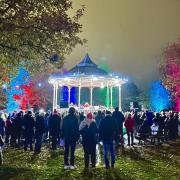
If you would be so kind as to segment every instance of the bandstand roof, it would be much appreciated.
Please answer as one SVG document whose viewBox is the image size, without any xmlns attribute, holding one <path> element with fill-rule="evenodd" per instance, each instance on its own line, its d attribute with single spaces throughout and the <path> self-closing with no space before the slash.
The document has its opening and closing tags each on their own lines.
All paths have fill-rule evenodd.
<svg viewBox="0 0 180 180">
<path fill-rule="evenodd" d="M 94 63 L 91 59 L 87 53 L 86 55 L 82 61 L 74 67 L 64 74 L 55 74 L 51 75 L 49 79 L 49 83 L 53 84 L 57 84 L 60 86 L 64 86 L 77 87 L 81 86 L 82 87 L 103 87 L 107 86 L 111 87 L 118 86 L 128 81 L 125 79 L 123 79 L 116 75 L 117 76 L 112 75 L 112 73 L 110 74 L 104 70 L 98 67 L 98 65 Z"/>
</svg>

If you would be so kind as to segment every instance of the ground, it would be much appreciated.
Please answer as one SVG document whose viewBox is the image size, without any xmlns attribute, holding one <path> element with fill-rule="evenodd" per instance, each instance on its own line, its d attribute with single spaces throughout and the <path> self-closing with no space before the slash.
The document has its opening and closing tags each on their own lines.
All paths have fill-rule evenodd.
<svg viewBox="0 0 180 180">
<path fill-rule="evenodd" d="M 63 151 L 64 150 L 60 149 L 53 153 L 48 147 L 44 146 L 41 154 L 36 155 L 29 151 L 25 152 L 21 149 L 16 149 L 8 148 L 4 150 L 4 165 L 0 169 L 0 180 L 15 179 L 19 180 L 24 179 L 28 180 L 29 179 L 33 180 L 36 179 L 66 179 L 70 180 L 79 179 L 79 180 L 84 179 L 105 179 L 109 180 L 114 179 L 121 180 L 119 179 L 127 180 L 131 179 L 140 180 L 152 179 L 173 180 L 180 179 L 180 141 L 175 141 L 177 142 L 172 142 L 161 145 L 151 146 L 137 146 L 129 148 L 127 146 L 123 149 L 119 147 L 116 151 L 117 153 L 117 160 L 115 168 L 106 170 L 103 164 L 102 151 L 100 152 L 102 161 L 98 167 L 94 169 L 89 169 L 88 171 L 83 169 L 83 154 L 82 147 L 78 146 L 76 152 L 76 164 L 79 168 L 75 170 L 63 170 Z"/>
</svg>

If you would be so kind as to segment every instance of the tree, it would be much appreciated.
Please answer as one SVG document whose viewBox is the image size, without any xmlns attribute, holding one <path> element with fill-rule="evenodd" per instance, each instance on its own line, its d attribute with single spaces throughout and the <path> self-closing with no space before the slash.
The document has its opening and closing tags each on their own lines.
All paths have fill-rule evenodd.
<svg viewBox="0 0 180 180">
<path fill-rule="evenodd" d="M 174 100 L 175 104 L 175 109 L 179 111 L 180 111 L 180 39 L 178 42 L 171 44 L 170 44 L 164 49 L 163 54 L 163 59 L 160 64 L 159 68 L 162 76 L 162 80 L 165 87 L 166 87 L 171 91 L 173 100 Z"/>
<path fill-rule="evenodd" d="M 163 85 L 161 81 L 156 81 L 151 84 L 150 95 L 149 93 L 150 97 L 150 105 L 152 110 L 156 112 L 159 112 L 163 110 L 168 109 L 172 107 L 171 98 L 171 94 Z"/>
<path fill-rule="evenodd" d="M 36 72 L 41 70 L 46 71 L 51 69 L 51 71 L 55 67 L 61 67 L 63 63 L 64 56 L 69 53 L 78 44 L 82 44 L 86 41 L 78 36 L 82 29 L 82 25 L 79 23 L 79 19 L 83 14 L 84 6 L 80 9 L 73 13 L 69 11 L 73 9 L 72 2 L 73 1 L 67 0 L 0 0 L 0 57 L 1 67 L 0 78 L 5 75 L 16 71 L 21 65 L 31 72 Z"/>
</svg>

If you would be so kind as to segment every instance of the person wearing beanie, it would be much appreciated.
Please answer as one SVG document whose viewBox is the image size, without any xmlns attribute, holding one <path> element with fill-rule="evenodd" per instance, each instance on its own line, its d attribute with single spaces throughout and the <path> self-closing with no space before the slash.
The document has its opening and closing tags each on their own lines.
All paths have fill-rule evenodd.
<svg viewBox="0 0 180 180">
<path fill-rule="evenodd" d="M 96 124 L 95 120 L 92 114 L 93 113 L 88 113 L 86 118 L 80 123 L 79 129 L 80 133 L 82 136 L 82 142 L 84 153 L 84 158 L 85 168 L 88 168 L 89 166 L 89 159 L 91 159 L 92 167 L 95 167 L 96 163 L 96 146 L 98 130 Z"/>
<path fill-rule="evenodd" d="M 64 117 L 62 125 L 62 139 L 64 139 L 65 146 L 64 161 L 64 169 L 74 169 L 77 167 L 74 164 L 75 158 L 75 154 L 76 142 L 78 141 L 79 137 L 79 127 L 78 120 L 75 114 L 75 110 L 72 106 L 69 110 L 69 114 L 68 115 Z M 70 163 L 69 160 L 69 152 L 71 148 Z"/>
</svg>

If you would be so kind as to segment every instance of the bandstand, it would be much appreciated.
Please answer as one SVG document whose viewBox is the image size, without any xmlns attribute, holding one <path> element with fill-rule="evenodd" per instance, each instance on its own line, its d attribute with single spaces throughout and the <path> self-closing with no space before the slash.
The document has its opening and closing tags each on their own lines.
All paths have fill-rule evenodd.
<svg viewBox="0 0 180 180">
<path fill-rule="evenodd" d="M 114 73 L 109 73 L 102 69 L 97 66 L 91 59 L 87 53 L 85 57 L 79 64 L 78 64 L 66 73 L 64 74 L 52 74 L 49 78 L 49 83 L 53 85 L 53 109 L 57 109 L 59 105 L 58 104 L 58 88 L 60 87 L 67 86 L 68 88 L 68 106 L 70 106 L 71 102 L 70 103 L 71 89 L 73 87 L 78 87 L 78 108 L 82 107 L 81 106 L 81 92 L 82 88 L 89 88 L 90 96 L 90 101 L 89 103 L 91 108 L 94 106 L 93 101 L 93 89 L 96 88 L 102 88 L 107 87 L 108 92 L 110 89 L 110 105 L 112 108 L 113 96 L 113 90 L 112 92 L 113 87 L 118 87 L 119 93 L 118 92 L 119 96 L 118 98 L 119 102 L 119 108 L 121 111 L 121 88 L 122 84 L 126 83 L 127 79 L 119 77 L 119 76 L 112 74 Z"/>
</svg>

